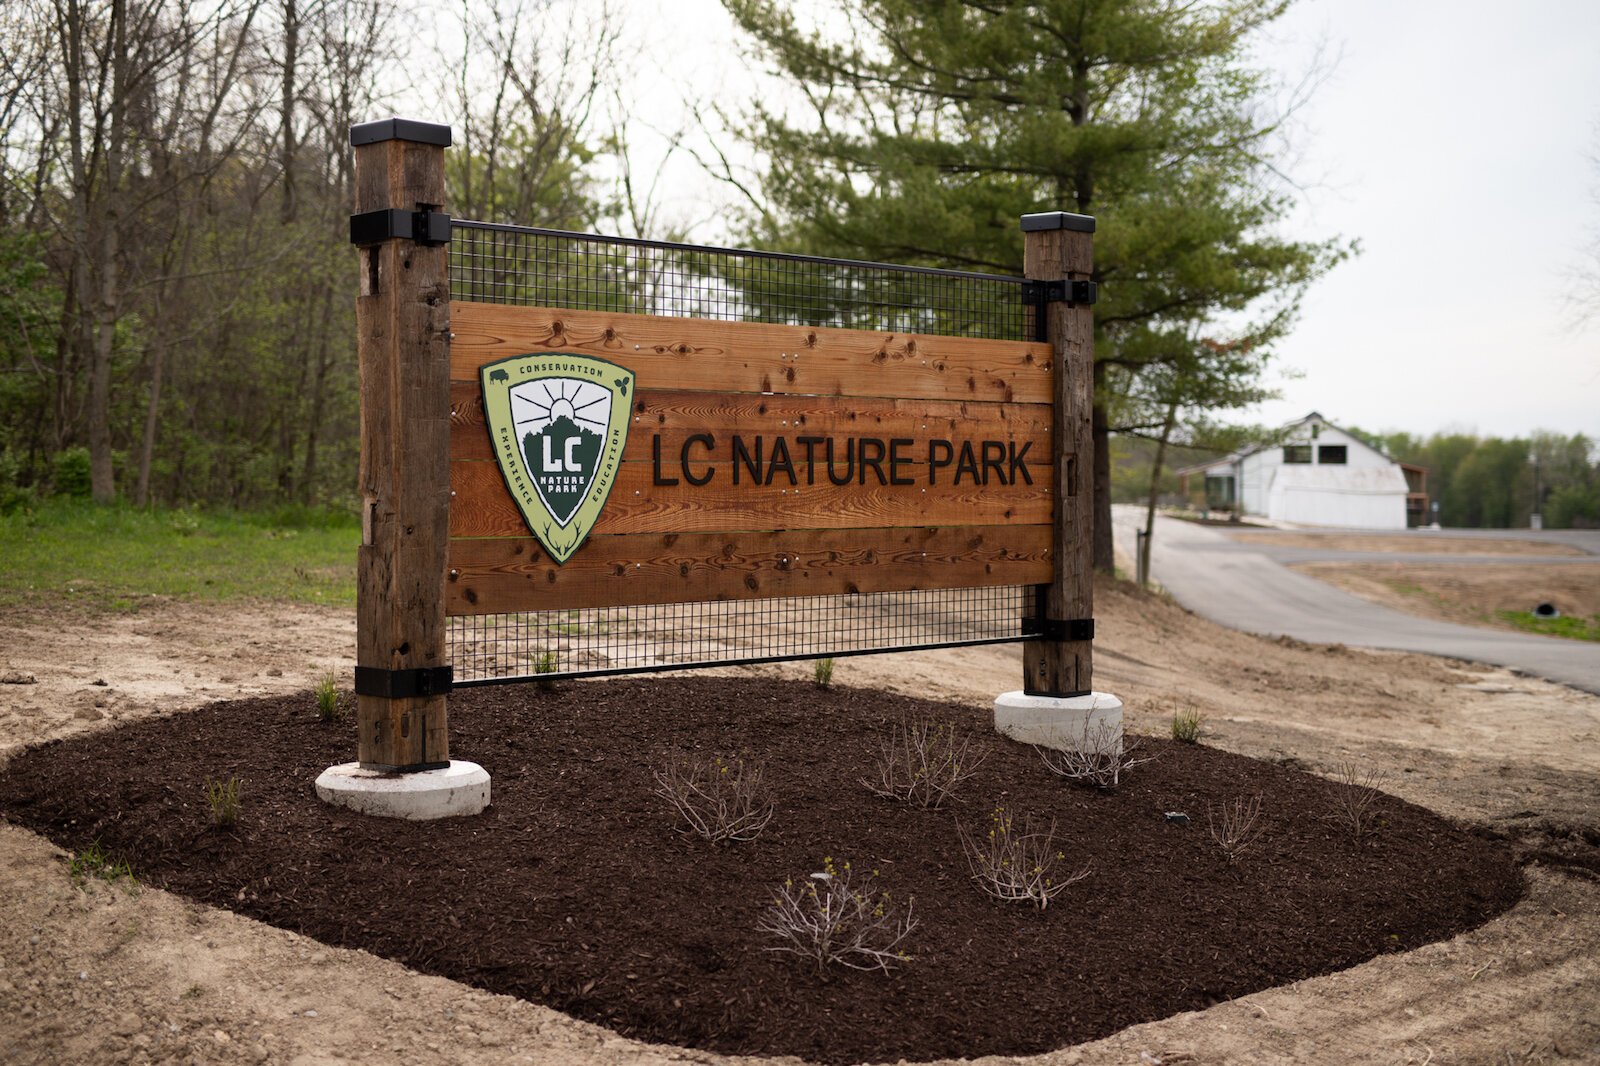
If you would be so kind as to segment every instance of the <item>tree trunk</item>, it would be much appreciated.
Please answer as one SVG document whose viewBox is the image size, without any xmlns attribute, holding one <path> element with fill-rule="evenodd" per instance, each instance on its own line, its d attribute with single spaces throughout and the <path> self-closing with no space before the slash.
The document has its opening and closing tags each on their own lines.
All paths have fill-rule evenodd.
<svg viewBox="0 0 1600 1066">
<path fill-rule="evenodd" d="M 318 444 L 325 403 L 326 378 L 330 363 L 329 336 L 331 313 L 331 289 L 324 289 L 316 366 L 311 392 L 311 410 L 307 426 L 304 461 L 300 487 L 300 502 L 309 506 L 312 502 L 315 482 Z"/>
<path fill-rule="evenodd" d="M 90 364 L 90 388 L 88 415 L 88 442 L 91 464 L 91 496 L 95 502 L 108 503 L 115 499 L 115 488 L 110 429 L 110 395 L 112 355 L 120 307 L 116 273 L 117 241 L 116 236 L 118 222 L 113 211 L 108 211 L 101 243 L 101 261 L 98 265 L 99 281 Z"/>
<path fill-rule="evenodd" d="M 1175 427 L 1177 404 L 1170 404 L 1168 409 L 1152 467 L 1143 542 L 1139 547 L 1139 558 L 1136 565 L 1138 573 L 1148 578 L 1154 518 L 1159 496 L 1159 482 L 1170 437 Z"/>
<path fill-rule="evenodd" d="M 281 85 L 281 117 L 282 127 L 280 163 L 283 183 L 280 210 L 280 220 L 285 226 L 296 220 L 297 200 L 294 168 L 296 148 L 294 117 L 297 89 L 296 79 L 299 44 L 300 20 L 295 0 L 284 0 L 282 7 L 283 19 L 283 43 L 284 54 Z"/>
<path fill-rule="evenodd" d="M 141 508 L 149 505 L 149 485 L 155 440 L 158 428 L 158 416 L 164 364 L 165 340 L 158 337 L 157 343 L 153 346 L 150 391 L 139 458 L 135 502 Z"/>
</svg>

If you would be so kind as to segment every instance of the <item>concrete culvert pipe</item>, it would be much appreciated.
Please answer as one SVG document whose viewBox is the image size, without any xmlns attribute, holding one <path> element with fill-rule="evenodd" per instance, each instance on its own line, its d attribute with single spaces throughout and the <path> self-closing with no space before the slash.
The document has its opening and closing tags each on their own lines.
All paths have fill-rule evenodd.
<svg viewBox="0 0 1600 1066">
<path fill-rule="evenodd" d="M 1561 617 L 1560 612 L 1553 604 L 1547 602 L 1543 602 L 1534 607 L 1533 614 L 1540 618 L 1547 618 L 1552 619 Z"/>
</svg>

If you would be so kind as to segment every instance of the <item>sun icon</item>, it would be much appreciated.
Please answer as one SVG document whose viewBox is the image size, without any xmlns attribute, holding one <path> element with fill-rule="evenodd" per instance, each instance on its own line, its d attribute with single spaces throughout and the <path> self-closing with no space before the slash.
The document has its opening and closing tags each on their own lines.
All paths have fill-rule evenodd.
<svg viewBox="0 0 1600 1066">
<path fill-rule="evenodd" d="M 564 417 L 576 425 L 603 434 L 609 425 L 610 392 L 592 383 L 564 378 L 548 378 L 532 382 L 512 390 L 513 421 L 517 433 L 540 432 L 548 425 Z"/>
</svg>

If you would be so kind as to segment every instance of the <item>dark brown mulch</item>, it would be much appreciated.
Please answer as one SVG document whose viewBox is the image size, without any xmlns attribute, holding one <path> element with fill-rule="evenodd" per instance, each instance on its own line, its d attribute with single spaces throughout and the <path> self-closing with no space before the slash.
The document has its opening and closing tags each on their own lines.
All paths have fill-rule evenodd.
<svg viewBox="0 0 1600 1066">
<path fill-rule="evenodd" d="M 480 817 L 422 824 L 367 819 L 320 804 L 311 791 L 317 773 L 353 753 L 351 727 L 316 722 L 310 697 L 237 701 L 38 748 L 15 758 L 0 780 L 0 812 L 73 850 L 95 841 L 130 860 L 143 881 L 335 944 L 366 949 L 423 970 L 537 1001 L 639 1038 L 732 1052 L 788 1053 L 828 1063 L 1037 1052 L 1449 936 L 1505 910 L 1519 898 L 1522 880 L 1507 848 L 1386 795 L 1378 800 L 1378 831 L 1359 843 L 1335 820 L 1329 781 L 1196 745 L 1148 741 L 1158 761 L 1133 769 L 1115 793 L 1085 791 L 1050 775 L 1031 750 L 997 738 L 986 711 L 872 692 L 757 679 L 688 678 L 572 683 L 551 694 L 527 688 L 461 690 L 451 698 L 453 753 L 483 763 L 494 776 L 494 806 Z M 792 956 L 773 953 L 755 926 L 776 885 L 820 869 L 824 856 L 875 868 L 895 899 L 915 897 L 914 957 L 889 975 L 838 969 L 822 976 Z M 652 767 L 690 750 L 762 760 L 778 813 L 757 842 L 718 847 L 675 831 L 675 818 L 653 793 Z M 995 805 L 1057 823 L 1061 848 L 1094 872 L 1045 911 L 991 901 L 969 881 L 954 822 L 984 827 Z M 951 722 L 990 753 L 953 808 L 935 812 L 872 796 L 861 784 L 891 723 L 924 715 Z M 1206 805 L 1261 792 L 1270 831 L 1233 866 L 1208 835 Z M 209 828 L 203 782 L 232 774 L 244 778 L 242 820 L 232 832 Z M 1191 825 L 1169 823 L 1165 811 L 1187 811 Z"/>
</svg>

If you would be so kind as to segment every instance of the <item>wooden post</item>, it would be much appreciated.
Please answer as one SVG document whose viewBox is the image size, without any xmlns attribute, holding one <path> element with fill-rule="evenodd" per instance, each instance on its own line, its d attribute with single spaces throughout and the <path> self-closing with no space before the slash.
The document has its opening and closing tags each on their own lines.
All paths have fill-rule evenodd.
<svg viewBox="0 0 1600 1066">
<path fill-rule="evenodd" d="M 1092 285 L 1087 288 L 1092 270 L 1094 218 L 1062 212 L 1023 215 L 1025 277 L 1039 283 L 1045 296 L 1034 312 L 1045 316 L 1041 337 L 1054 348 L 1055 502 L 1053 528 L 1054 577 L 1042 596 L 1044 638 L 1024 644 L 1024 692 L 1029 695 L 1061 697 L 1082 696 L 1092 691 L 1093 584 L 1092 549 L 1093 514 L 1092 471 L 1093 348 Z"/>
<path fill-rule="evenodd" d="M 357 632 L 358 758 L 363 770 L 416 771 L 448 765 L 446 634 L 444 598 L 448 528 L 449 337 L 448 218 L 438 211 L 444 203 L 444 150 L 452 142 L 449 126 L 393 119 L 351 127 L 355 154 L 355 211 L 350 228 L 361 255 L 357 324 L 360 377 L 360 485 L 364 536 L 358 552 Z"/>
</svg>

